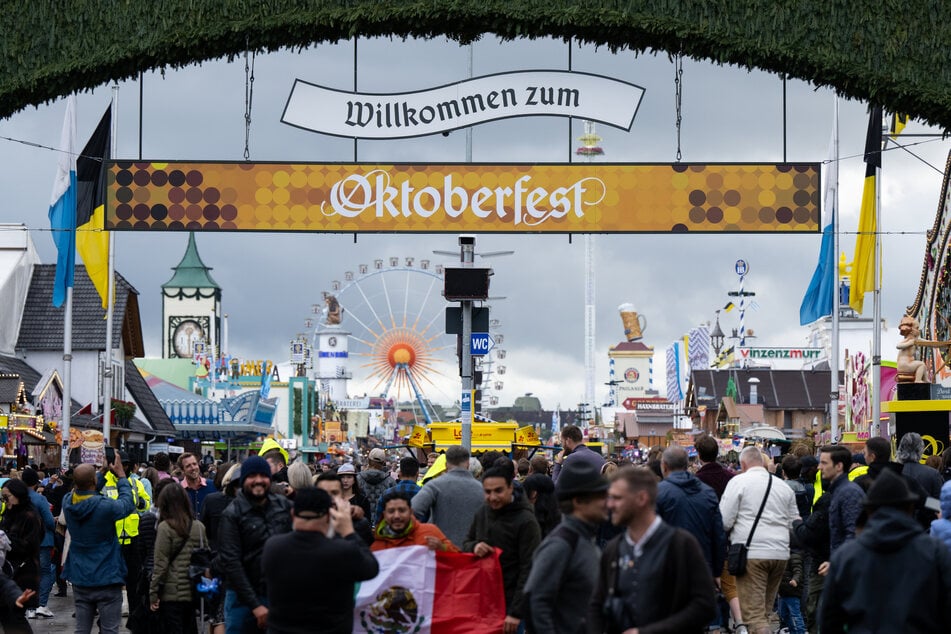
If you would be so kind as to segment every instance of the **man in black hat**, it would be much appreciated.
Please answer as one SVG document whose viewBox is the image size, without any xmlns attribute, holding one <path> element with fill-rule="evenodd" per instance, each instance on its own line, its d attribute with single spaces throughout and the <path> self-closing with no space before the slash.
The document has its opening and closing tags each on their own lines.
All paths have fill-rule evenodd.
<svg viewBox="0 0 951 634">
<path fill-rule="evenodd" d="M 379 572 L 379 564 L 365 543 L 354 531 L 349 502 L 339 497 L 335 502 L 329 493 L 320 488 L 307 488 L 296 491 L 292 512 L 293 531 L 269 539 L 263 549 L 262 568 L 266 582 L 269 607 L 268 632 L 276 634 L 303 633 L 318 631 L 330 634 L 349 634 L 353 629 L 354 583 L 374 578 Z M 332 529 L 340 539 L 327 538 Z M 327 573 L 314 575 L 314 570 Z"/>
<path fill-rule="evenodd" d="M 887 632 L 920 633 L 946 631 L 951 619 L 951 553 L 944 544 L 926 534 L 914 517 L 915 511 L 922 501 L 921 496 L 912 492 L 903 478 L 889 470 L 883 470 L 869 489 L 865 505 L 870 515 L 864 531 L 856 538 L 845 543 L 833 554 L 821 601 L 820 628 L 823 634 L 846 632 Z M 883 588 L 887 588 L 887 600 L 883 600 Z"/>
<path fill-rule="evenodd" d="M 530 574 L 525 586 L 525 592 L 529 602 L 530 626 L 532 632 L 571 633 L 586 633 L 586 618 L 589 600 L 597 583 L 599 550 L 594 541 L 599 523 L 607 518 L 606 495 L 608 484 L 594 465 L 586 462 L 567 462 L 562 469 L 555 490 L 564 519 L 541 543 L 535 553 Z"/>
</svg>

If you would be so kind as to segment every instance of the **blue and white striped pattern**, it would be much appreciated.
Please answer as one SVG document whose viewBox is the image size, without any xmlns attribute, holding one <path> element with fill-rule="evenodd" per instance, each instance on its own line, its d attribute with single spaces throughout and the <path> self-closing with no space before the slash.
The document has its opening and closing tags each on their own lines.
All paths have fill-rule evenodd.
<svg viewBox="0 0 951 634">
<path fill-rule="evenodd" d="M 691 330 L 689 334 L 690 345 L 689 346 L 689 366 L 691 370 L 703 370 L 710 368 L 710 351 L 711 345 L 710 338 L 709 327 L 705 325 L 701 325 Z"/>
<path fill-rule="evenodd" d="M 667 349 L 666 369 L 667 383 L 667 398 L 669 402 L 678 402 L 682 400 L 683 396 L 680 383 L 680 368 L 681 344 L 678 342 L 673 342 Z"/>
</svg>

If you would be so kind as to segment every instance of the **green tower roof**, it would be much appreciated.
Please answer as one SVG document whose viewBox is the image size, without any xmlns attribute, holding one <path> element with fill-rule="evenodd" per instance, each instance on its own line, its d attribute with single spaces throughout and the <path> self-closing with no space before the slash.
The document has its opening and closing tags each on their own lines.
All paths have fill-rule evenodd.
<svg viewBox="0 0 951 634">
<path fill-rule="evenodd" d="M 162 285 L 162 289 L 169 288 L 211 288 L 220 290 L 220 286 L 214 281 L 210 274 L 211 268 L 204 264 L 197 250 L 194 232 L 189 232 L 189 241 L 183 258 L 177 266 L 172 268 L 175 272 L 171 279 Z"/>
</svg>

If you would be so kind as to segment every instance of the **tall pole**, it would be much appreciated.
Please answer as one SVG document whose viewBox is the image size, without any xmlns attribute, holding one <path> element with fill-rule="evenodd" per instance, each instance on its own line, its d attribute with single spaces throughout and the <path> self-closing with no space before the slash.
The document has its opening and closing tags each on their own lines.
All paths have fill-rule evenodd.
<svg viewBox="0 0 951 634">
<path fill-rule="evenodd" d="M 833 160 L 834 172 L 830 170 L 830 175 L 834 174 L 832 185 L 833 243 L 833 267 L 834 283 L 830 364 L 830 425 L 832 440 L 834 443 L 838 437 L 839 377 L 839 368 L 840 356 L 839 352 L 840 338 L 840 299 L 839 294 L 840 277 L 838 269 L 839 237 L 838 163 L 839 159 L 838 101 L 837 94 L 834 99 L 833 146 Z"/>
<path fill-rule="evenodd" d="M 880 382 L 881 356 L 881 234 L 881 167 L 877 167 L 875 182 L 876 189 L 875 212 L 875 228 L 873 258 L 874 277 L 873 308 L 873 328 L 871 368 L 872 374 L 872 414 L 869 428 L 870 436 L 879 436 L 879 429 L 881 413 Z M 881 148 L 881 142 L 879 142 L 879 151 Z M 881 122 L 877 123 L 881 129 Z"/>
<path fill-rule="evenodd" d="M 594 418 L 595 394 L 595 299 L 596 295 L 595 278 L 595 237 L 590 233 L 584 234 L 585 260 L 585 325 L 584 340 L 585 386 L 584 396 L 587 408 L 589 419 Z"/>
<path fill-rule="evenodd" d="M 472 441 L 472 422 L 475 404 L 472 395 L 473 386 L 471 344 L 472 332 L 472 300 L 463 300 L 461 304 L 462 312 L 462 333 L 461 352 L 462 366 L 461 371 L 463 395 L 468 395 L 470 399 L 470 409 L 468 413 L 462 412 L 461 429 L 462 435 L 461 444 L 467 451 L 471 451 Z M 460 236 L 459 240 L 460 248 L 460 258 L 463 267 L 471 267 L 474 260 L 474 246 L 475 238 L 471 236 Z"/>
<path fill-rule="evenodd" d="M 113 338 L 115 283 L 114 279 L 115 257 L 114 232 L 109 232 L 108 268 L 105 351 L 105 369 L 103 375 L 103 408 L 102 412 L 103 428 L 103 436 L 107 447 L 111 445 L 110 437 L 111 429 L 111 405 L 114 375 L 113 370 Z M 112 126 L 110 156 L 115 158 L 117 145 L 118 101 L 118 85 L 113 87 L 112 115 L 111 122 Z"/>
<path fill-rule="evenodd" d="M 61 467 L 64 471 L 69 468 L 68 460 L 70 427 L 71 423 L 71 388 L 72 384 L 71 371 L 72 352 L 73 286 L 68 286 L 65 306 L 64 325 L 64 351 L 63 355 L 64 365 L 63 381 L 64 385 L 64 395 L 62 407 L 62 417 L 60 430 L 62 438 L 61 447 Z"/>
</svg>

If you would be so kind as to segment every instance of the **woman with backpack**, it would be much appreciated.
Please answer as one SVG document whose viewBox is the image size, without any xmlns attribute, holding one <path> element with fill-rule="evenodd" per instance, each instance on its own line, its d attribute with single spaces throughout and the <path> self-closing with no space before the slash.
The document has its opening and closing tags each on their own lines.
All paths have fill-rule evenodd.
<svg viewBox="0 0 951 634">
<path fill-rule="evenodd" d="M 191 504 L 183 488 L 179 486 L 167 486 L 162 489 L 158 499 L 159 523 L 156 535 L 153 572 L 150 587 L 150 606 L 153 611 L 158 611 L 166 632 L 182 632 L 186 634 L 197 634 L 197 629 L 189 569 L 192 551 L 207 544 L 204 525 L 194 518 Z"/>
</svg>

